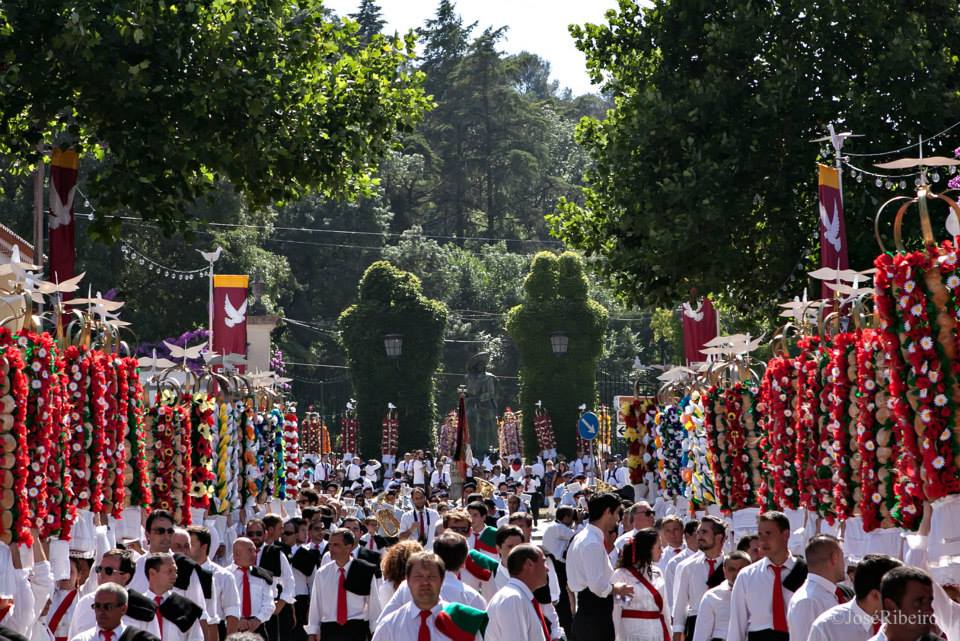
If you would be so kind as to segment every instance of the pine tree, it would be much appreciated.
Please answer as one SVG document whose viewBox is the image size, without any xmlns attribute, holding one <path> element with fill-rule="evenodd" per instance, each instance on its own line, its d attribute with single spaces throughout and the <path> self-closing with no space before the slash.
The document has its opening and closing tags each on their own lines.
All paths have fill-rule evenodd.
<svg viewBox="0 0 960 641">
<path fill-rule="evenodd" d="M 368 44 L 374 36 L 381 33 L 385 23 L 381 16 L 382 11 L 375 0 L 362 0 L 357 12 L 348 15 L 360 25 L 359 33 L 363 43 Z"/>
</svg>

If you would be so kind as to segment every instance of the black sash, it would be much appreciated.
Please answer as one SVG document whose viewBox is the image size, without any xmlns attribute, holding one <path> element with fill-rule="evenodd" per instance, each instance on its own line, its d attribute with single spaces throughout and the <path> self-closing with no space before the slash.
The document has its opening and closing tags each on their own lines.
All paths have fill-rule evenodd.
<svg viewBox="0 0 960 641">
<path fill-rule="evenodd" d="M 533 595 L 537 602 L 541 604 L 548 604 L 552 603 L 549 583 L 533 591 Z"/>
<path fill-rule="evenodd" d="M 749 631 L 747 634 L 747 641 L 790 641 L 788 632 L 781 632 L 770 629 L 755 631 Z"/>
<path fill-rule="evenodd" d="M 281 574 L 281 556 L 282 552 L 280 548 L 271 544 L 263 546 L 259 566 L 268 571 L 274 576 L 278 578 Z"/>
<path fill-rule="evenodd" d="M 800 588 L 806 580 L 808 573 L 807 565 L 803 559 L 796 557 L 794 566 L 784 579 L 782 583 L 784 588 L 793 592 Z"/>
<path fill-rule="evenodd" d="M 179 554 L 174 554 L 174 559 L 177 566 L 177 578 L 174 587 L 183 590 L 189 589 L 190 579 L 193 573 L 197 574 L 205 599 L 211 599 L 213 595 L 212 588 L 213 580 L 213 576 L 211 572 L 203 568 L 189 557 Z"/>
<path fill-rule="evenodd" d="M 117 640 L 118 641 L 160 641 L 159 638 L 147 631 L 132 627 L 127 627 Z"/>
<path fill-rule="evenodd" d="M 143 622 L 150 622 L 155 618 L 157 606 L 155 602 L 137 591 L 128 589 L 128 609 L 126 615 L 131 618 Z"/>
<path fill-rule="evenodd" d="M 192 601 L 173 592 L 161 603 L 158 609 L 161 615 L 164 619 L 173 623 L 181 632 L 186 633 L 203 614 L 203 609 Z"/>
<path fill-rule="evenodd" d="M 266 582 L 268 585 L 272 585 L 274 580 L 274 576 L 268 571 L 260 567 L 252 566 L 249 570 L 250 574 L 255 577 L 259 578 Z"/>
<path fill-rule="evenodd" d="M 300 547 L 290 560 L 292 567 L 306 576 L 310 576 L 319 565 L 321 559 L 321 555 L 319 550 Z"/>
<path fill-rule="evenodd" d="M 713 572 L 709 574 L 706 583 L 708 589 L 716 587 L 720 585 L 724 582 L 725 578 L 723 567 L 724 558 L 722 556 L 719 558 L 720 564 L 716 566 Z"/>
<path fill-rule="evenodd" d="M 372 565 L 374 569 L 374 573 L 377 578 L 382 577 L 381 566 L 381 559 L 382 557 L 380 552 L 366 548 L 358 548 L 358 558 Z"/>
<path fill-rule="evenodd" d="M 346 591 L 353 593 L 360 596 L 369 596 L 372 580 L 375 574 L 375 569 L 373 565 L 361 559 L 354 559 L 346 573 L 344 585 Z"/>
</svg>

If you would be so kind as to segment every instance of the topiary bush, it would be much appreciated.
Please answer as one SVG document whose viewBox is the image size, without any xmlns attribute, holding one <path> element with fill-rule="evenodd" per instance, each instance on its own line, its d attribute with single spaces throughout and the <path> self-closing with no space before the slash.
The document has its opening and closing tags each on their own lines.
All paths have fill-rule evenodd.
<svg viewBox="0 0 960 641">
<path fill-rule="evenodd" d="M 432 447 L 433 429 L 437 416 L 434 394 L 434 376 L 440 363 L 447 312 L 443 303 L 426 297 L 422 294 L 419 278 L 384 261 L 377 261 L 367 269 L 359 284 L 359 301 L 341 313 L 338 324 L 357 401 L 361 451 L 366 458 L 380 456 L 381 423 L 390 401 L 398 406 L 399 432 L 398 452 Z M 383 337 L 388 334 L 403 335 L 402 354 L 397 360 L 386 356 Z"/>
<path fill-rule="evenodd" d="M 576 423 L 579 415 L 578 407 L 582 402 L 593 408 L 596 398 L 596 366 L 602 350 L 603 338 L 607 323 L 607 311 L 598 303 L 588 298 L 588 283 L 581 258 L 573 252 L 564 252 L 559 257 L 549 252 L 540 252 L 533 259 L 530 272 L 524 282 L 524 302 L 510 310 L 507 321 L 507 330 L 517 347 L 521 357 L 521 402 L 525 448 L 527 456 L 535 456 L 537 447 L 533 426 L 535 404 L 539 399 L 551 415 L 556 435 L 558 451 L 572 457 L 575 452 Z M 568 335 L 568 349 L 566 355 L 554 356 L 550 337 L 555 331 Z"/>
</svg>

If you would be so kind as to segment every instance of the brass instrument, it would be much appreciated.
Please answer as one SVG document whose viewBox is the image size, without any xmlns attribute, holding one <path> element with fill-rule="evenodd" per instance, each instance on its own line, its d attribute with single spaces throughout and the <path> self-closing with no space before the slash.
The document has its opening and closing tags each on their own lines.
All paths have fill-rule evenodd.
<svg viewBox="0 0 960 641">
<path fill-rule="evenodd" d="M 478 476 L 474 479 L 477 485 L 477 489 L 484 499 L 492 499 L 496 491 L 496 486 L 491 482 Z"/>
<path fill-rule="evenodd" d="M 375 513 L 375 517 L 380 527 L 386 536 L 391 538 L 399 536 L 400 531 L 400 522 L 393 510 L 389 507 L 384 507 L 379 509 Z"/>
<path fill-rule="evenodd" d="M 596 492 L 601 493 L 617 493 L 617 488 L 605 481 L 598 477 L 599 478 L 595 478 L 595 484 L 594 488 Z"/>
</svg>

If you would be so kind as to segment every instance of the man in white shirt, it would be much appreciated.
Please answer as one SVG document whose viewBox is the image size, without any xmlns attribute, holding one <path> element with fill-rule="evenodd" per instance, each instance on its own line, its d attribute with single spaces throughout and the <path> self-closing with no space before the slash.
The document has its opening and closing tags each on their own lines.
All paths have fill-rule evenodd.
<svg viewBox="0 0 960 641">
<path fill-rule="evenodd" d="M 404 513 L 401 517 L 399 539 L 404 540 L 410 539 L 419 541 L 426 549 L 432 545 L 436 528 L 440 521 L 440 517 L 437 511 L 427 507 L 427 499 L 423 487 L 414 487 L 411 493 L 410 498 L 414 508 Z"/>
<path fill-rule="evenodd" d="M 628 475 L 625 468 L 619 467 L 616 458 L 611 458 L 606 461 L 606 467 L 602 474 L 602 480 L 619 489 L 628 484 Z"/>
<path fill-rule="evenodd" d="M 224 569 L 233 583 L 233 593 L 240 596 L 236 602 L 229 604 L 224 612 L 228 621 L 232 618 L 236 620 L 236 630 L 240 632 L 256 632 L 273 616 L 275 593 L 272 577 L 268 572 L 256 566 L 257 551 L 253 542 L 246 538 L 242 537 L 234 541 L 233 550 L 234 563 Z"/>
<path fill-rule="evenodd" d="M 380 604 L 374 566 L 360 559 L 354 559 L 353 552 L 356 542 L 352 531 L 345 529 L 337 529 L 330 535 L 328 546 L 331 562 L 324 565 L 315 573 L 311 594 L 309 617 L 306 628 L 310 641 L 332 638 L 355 641 L 366 641 L 369 632 L 373 632 L 380 610 Z"/>
<path fill-rule="evenodd" d="M 559 506 L 556 511 L 554 521 L 544 529 L 542 537 L 542 546 L 546 553 L 552 556 L 555 564 L 563 561 L 568 547 L 574 535 L 572 525 L 575 518 L 575 510 L 569 506 Z"/>
<path fill-rule="evenodd" d="M 423 452 L 418 450 L 410 466 L 413 486 L 423 488 L 426 484 L 426 479 L 427 469 L 426 464 L 423 458 Z"/>
<path fill-rule="evenodd" d="M 780 511 L 769 511 L 758 515 L 758 537 L 764 558 L 742 570 L 738 576 L 731 594 L 730 619 L 726 641 L 745 641 L 749 636 L 751 641 L 787 641 L 789 637 L 786 610 L 791 597 L 805 579 L 806 568 L 802 561 L 791 555 L 788 545 L 791 531 L 788 517 Z"/>
<path fill-rule="evenodd" d="M 720 518 L 708 515 L 701 519 L 697 534 L 699 550 L 678 564 L 674 577 L 673 596 L 671 603 L 672 628 L 674 641 L 682 641 L 693 637 L 700 602 L 708 587 L 713 587 L 723 583 L 721 566 L 724 562 L 722 552 L 725 540 L 725 525 Z"/>
<path fill-rule="evenodd" d="M 547 584 L 546 557 L 540 549 L 530 544 L 522 544 L 513 548 L 508 555 L 507 566 L 511 578 L 491 599 L 487 608 L 489 619 L 485 634 L 486 641 L 509 641 L 520 638 L 530 641 L 549 641 L 551 637 L 550 630 L 538 601 L 532 593 Z"/>
<path fill-rule="evenodd" d="M 314 477 L 316 481 L 325 482 L 331 481 L 333 476 L 333 467 L 329 461 L 329 454 L 322 456 L 321 460 L 316 464 L 315 468 Z"/>
<path fill-rule="evenodd" d="M 654 511 L 647 501 L 642 500 L 635 503 L 628 508 L 625 514 L 626 517 L 625 522 L 630 524 L 631 529 L 626 531 L 617 538 L 614 543 L 614 550 L 611 554 L 612 559 L 618 558 L 623 547 L 627 542 L 632 540 L 638 530 L 654 527 L 655 520 Z"/>
<path fill-rule="evenodd" d="M 379 480 L 378 473 L 382 466 L 382 463 L 374 459 L 370 459 L 363 469 L 364 473 L 364 477 L 372 486 L 376 486 Z"/>
<path fill-rule="evenodd" d="M 422 639 L 433 641 L 445 641 L 455 639 L 481 639 L 480 629 L 487 624 L 486 612 L 460 604 L 449 604 L 439 598 L 445 570 L 443 562 L 437 555 L 427 552 L 411 554 L 406 567 L 406 581 L 413 599 L 378 622 L 372 641 L 412 641 Z"/>
<path fill-rule="evenodd" d="M 123 586 L 130 581 L 135 568 L 132 552 L 128 550 L 112 549 L 103 555 L 99 564 L 95 567 L 96 579 L 99 585 L 114 583 Z M 158 638 L 160 631 L 155 615 L 155 603 L 148 600 L 144 595 L 132 590 L 127 590 L 127 608 L 123 619 L 124 627 L 146 630 Z M 73 617 L 69 624 L 68 639 L 96 625 L 94 609 L 92 607 L 95 591 L 80 598 L 73 611 Z"/>
<path fill-rule="evenodd" d="M 804 558 L 808 568 L 807 580 L 794 594 L 790 600 L 787 613 L 788 627 L 791 638 L 799 639 L 808 634 L 815 619 L 831 608 L 848 600 L 846 593 L 837 587 L 837 583 L 845 579 L 846 563 L 842 548 L 838 540 L 833 536 L 822 534 L 814 537 L 806 545 Z"/>
<path fill-rule="evenodd" d="M 212 575 L 213 579 L 212 598 L 208 600 L 207 607 L 208 613 L 218 621 L 224 622 L 227 636 L 237 631 L 238 614 L 227 614 L 239 611 L 239 596 L 233 576 L 229 570 L 211 561 L 208 556 L 212 538 L 208 527 L 197 525 L 191 525 L 187 529 L 190 539 L 190 555 L 193 560 Z M 212 633 L 218 635 L 218 631 Z"/>
<path fill-rule="evenodd" d="M 945 592 L 934 583 L 929 574 L 918 568 L 905 566 L 892 569 L 886 574 L 881 582 L 881 593 L 883 604 L 883 627 L 870 641 L 925 641 L 932 638 L 938 639 L 939 635 L 930 634 L 938 627 L 945 630 L 948 639 L 955 639 L 956 622 L 952 620 L 942 620 L 934 615 L 937 600 L 947 597 Z"/>
<path fill-rule="evenodd" d="M 727 633 L 729 620 L 730 602 L 732 588 L 737 576 L 742 569 L 752 563 L 749 555 L 741 551 L 734 551 L 724 559 L 722 567 L 725 579 L 721 585 L 711 588 L 704 593 L 699 605 L 692 641 L 710 641 L 714 639 L 723 639 Z"/>
<path fill-rule="evenodd" d="M 358 457 L 353 457 L 351 461 L 347 462 L 345 461 L 344 469 L 345 475 L 345 480 L 347 481 L 347 485 L 351 484 L 361 478 L 362 470 L 360 464 L 362 460 Z"/>
<path fill-rule="evenodd" d="M 154 601 L 157 606 L 156 615 L 162 641 L 203 641 L 203 631 L 201 626 L 202 606 L 196 602 L 172 591 L 177 578 L 177 566 L 171 553 L 152 553 L 147 556 L 144 566 L 148 581 L 148 589 L 145 596 Z"/>
<path fill-rule="evenodd" d="M 451 485 L 450 466 L 445 457 L 442 457 L 436 470 L 431 473 L 430 484 L 432 490 L 449 489 Z"/>
<path fill-rule="evenodd" d="M 691 520 L 685 523 L 683 531 L 684 546 L 679 554 L 674 554 L 663 571 L 667 597 L 668 605 L 672 606 L 672 599 L 674 591 L 674 580 L 676 571 L 680 564 L 699 550 L 699 544 L 696 535 L 700 525 L 698 521 Z"/>
<path fill-rule="evenodd" d="M 578 604 L 572 627 L 573 636 L 579 641 L 608 641 L 614 637 L 613 612 L 613 596 L 633 595 L 633 588 L 627 584 L 613 583 L 612 578 L 614 571 L 604 545 L 606 535 L 616 530 L 621 518 L 622 507 L 618 496 L 610 493 L 601 493 L 590 497 L 588 505 L 589 524 L 574 536 L 567 553 L 567 570 L 568 586 L 577 596 Z"/>
<path fill-rule="evenodd" d="M 890 571 L 903 565 L 900 561 L 889 556 L 877 554 L 867 554 L 857 565 L 854 576 L 855 598 L 831 608 L 816 618 L 805 641 L 865 641 L 879 632 L 882 601 L 880 588 L 883 577 Z M 800 641 L 804 641 L 801 634 Z"/>
<path fill-rule="evenodd" d="M 465 562 L 469 552 L 465 538 L 460 533 L 446 531 L 435 538 L 433 552 L 444 561 L 445 572 L 440 594 L 441 599 L 446 602 L 462 604 L 485 611 L 487 602 L 477 590 L 464 583 L 458 576 Z M 380 614 L 380 621 L 398 609 L 412 600 L 409 587 L 403 581 L 383 608 Z"/>
<path fill-rule="evenodd" d="M 672 558 L 682 552 L 685 546 L 684 541 L 684 524 L 682 519 L 676 515 L 667 515 L 661 519 L 660 534 L 662 549 L 661 559 L 658 563 L 659 568 L 664 571 Z"/>
<path fill-rule="evenodd" d="M 157 637 L 146 631 L 126 626 L 124 621 L 128 606 L 127 591 L 123 586 L 115 583 L 107 583 L 99 586 L 93 596 L 92 604 L 96 624 L 72 637 L 72 641 L 159 641 Z"/>
</svg>

